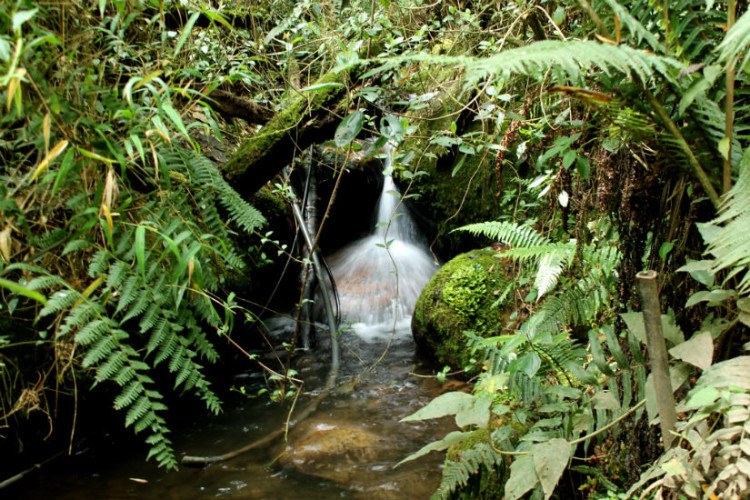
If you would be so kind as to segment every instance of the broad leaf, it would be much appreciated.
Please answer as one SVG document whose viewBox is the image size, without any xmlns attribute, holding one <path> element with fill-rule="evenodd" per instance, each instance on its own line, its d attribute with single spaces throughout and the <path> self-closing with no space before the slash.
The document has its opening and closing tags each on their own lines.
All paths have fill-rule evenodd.
<svg viewBox="0 0 750 500">
<path fill-rule="evenodd" d="M 621 406 L 616 396 L 611 392 L 604 390 L 597 392 L 592 399 L 592 402 L 595 410 L 618 410 Z"/>
<path fill-rule="evenodd" d="M 482 428 L 486 428 L 489 422 L 490 414 L 490 408 L 492 401 L 492 397 L 488 394 L 483 394 L 475 398 L 471 403 L 463 407 L 456 415 L 455 421 L 459 427 L 464 428 L 472 425 Z"/>
<path fill-rule="evenodd" d="M 395 465 L 397 467 L 406 462 L 414 460 L 423 456 L 432 451 L 441 451 L 446 449 L 453 445 L 461 442 L 473 436 L 473 432 L 452 431 L 446 435 L 443 439 L 433 442 L 423 447 L 416 452 L 408 456 Z"/>
<path fill-rule="evenodd" d="M 537 485 L 539 482 L 535 468 L 534 459 L 532 455 L 521 455 L 512 463 L 510 477 L 505 485 L 505 500 L 515 500 L 521 497 Z"/>
<path fill-rule="evenodd" d="M 691 364 L 703 370 L 707 370 L 711 365 L 713 357 L 713 340 L 710 332 L 704 332 L 695 336 L 689 340 L 670 349 L 669 353 L 676 358 Z"/>
<path fill-rule="evenodd" d="M 696 388 L 709 386 L 717 388 L 724 388 L 733 386 L 750 391 L 750 356 L 741 356 L 712 365 L 701 377 L 696 384 Z"/>
<path fill-rule="evenodd" d="M 647 380 L 645 389 L 646 405 L 649 420 L 652 424 L 658 417 L 658 405 L 652 375 L 649 373 Z M 670 368 L 670 379 L 672 391 L 673 393 L 683 385 L 689 376 L 689 370 L 686 364 L 680 363 Z"/>
<path fill-rule="evenodd" d="M 555 438 L 543 443 L 538 444 L 532 447 L 531 452 L 533 455 L 534 468 L 538 479 L 541 483 L 544 491 L 545 499 L 550 498 L 562 474 L 566 469 L 571 457 L 571 446 L 567 440 L 560 438 Z"/>
<path fill-rule="evenodd" d="M 475 396 L 462 392 L 450 392 L 439 396 L 431 401 L 427 405 L 411 415 L 403 418 L 400 422 L 417 421 L 443 417 L 449 415 L 455 415 L 474 404 Z"/>
<path fill-rule="evenodd" d="M 351 143 L 357 136 L 364 126 L 365 116 L 363 112 L 358 110 L 344 118 L 337 128 L 334 137 L 334 142 L 337 147 L 343 147 Z"/>
</svg>

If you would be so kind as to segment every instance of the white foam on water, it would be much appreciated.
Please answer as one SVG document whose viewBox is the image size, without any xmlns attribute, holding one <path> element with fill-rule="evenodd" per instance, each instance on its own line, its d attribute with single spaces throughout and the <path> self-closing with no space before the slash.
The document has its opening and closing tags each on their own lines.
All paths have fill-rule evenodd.
<svg viewBox="0 0 750 500">
<path fill-rule="evenodd" d="M 372 234 L 348 245 L 329 258 L 330 267 L 338 289 L 342 320 L 352 322 L 354 332 L 364 340 L 380 340 L 390 338 L 410 338 L 410 321 L 417 300 L 422 290 L 438 267 L 425 245 L 421 241 L 416 224 L 410 215 L 392 178 L 389 174 L 385 179 L 377 210 L 377 223 Z"/>
</svg>

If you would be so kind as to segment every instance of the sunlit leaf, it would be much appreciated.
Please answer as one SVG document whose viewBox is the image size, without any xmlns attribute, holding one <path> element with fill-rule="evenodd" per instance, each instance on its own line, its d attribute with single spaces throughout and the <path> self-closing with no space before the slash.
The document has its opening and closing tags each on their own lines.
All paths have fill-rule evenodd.
<svg viewBox="0 0 750 500">
<path fill-rule="evenodd" d="M 62 140 L 55 145 L 36 167 L 32 176 L 32 180 L 36 180 L 49 166 L 51 162 L 52 162 L 66 149 L 69 144 L 67 140 Z"/>
<path fill-rule="evenodd" d="M 39 9 L 33 9 L 31 10 L 24 10 L 16 12 L 12 17 L 12 30 L 15 32 L 19 30 L 23 24 L 30 20 L 35 16 Z"/>
<path fill-rule="evenodd" d="M 710 332 L 704 332 L 695 336 L 689 340 L 670 349 L 669 353 L 676 358 L 691 364 L 706 371 L 711 365 L 713 357 L 713 339 Z"/>
<path fill-rule="evenodd" d="M 5 288 L 13 292 L 31 299 L 36 301 L 42 304 L 46 304 L 47 300 L 45 296 L 36 291 L 28 289 L 19 283 L 0 278 L 0 287 Z"/>
<path fill-rule="evenodd" d="M 200 12 L 194 12 L 185 24 L 179 37 L 174 50 L 173 56 L 177 56 L 180 52 L 182 48 L 190 34 L 195 23 L 200 16 Z"/>
</svg>

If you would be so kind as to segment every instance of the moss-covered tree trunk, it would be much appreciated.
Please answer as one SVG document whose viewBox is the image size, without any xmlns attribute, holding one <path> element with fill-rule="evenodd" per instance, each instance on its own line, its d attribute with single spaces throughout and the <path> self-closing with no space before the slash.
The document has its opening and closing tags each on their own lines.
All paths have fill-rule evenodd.
<svg viewBox="0 0 750 500">
<path fill-rule="evenodd" d="M 331 71 L 322 76 L 306 91 L 296 91 L 285 100 L 284 108 L 269 120 L 258 133 L 244 141 L 223 168 L 225 176 L 238 191 L 246 196 L 253 194 L 276 175 L 286 165 L 290 163 L 296 153 L 312 144 L 325 141 L 333 137 L 338 122 L 336 109 L 343 110 L 347 93 L 346 86 L 348 73 Z"/>
</svg>

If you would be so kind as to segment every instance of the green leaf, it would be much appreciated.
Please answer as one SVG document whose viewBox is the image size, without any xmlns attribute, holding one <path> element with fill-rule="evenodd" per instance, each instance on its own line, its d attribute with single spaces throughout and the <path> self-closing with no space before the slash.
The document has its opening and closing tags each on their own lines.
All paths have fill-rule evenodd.
<svg viewBox="0 0 750 500">
<path fill-rule="evenodd" d="M 726 361 L 720 362 L 715 364 L 705 371 L 696 384 L 696 388 L 709 386 L 717 388 L 737 387 L 750 392 L 750 356 L 739 356 Z"/>
<path fill-rule="evenodd" d="M 642 313 L 632 311 L 620 314 L 621 318 L 624 320 L 629 331 L 636 337 L 638 341 L 644 344 L 646 343 L 646 339 L 645 326 Z"/>
<path fill-rule="evenodd" d="M 200 16 L 200 12 L 194 12 L 190 17 L 187 22 L 184 26 L 176 45 L 173 55 L 175 57 L 178 55 L 190 34 L 195 23 Z"/>
<path fill-rule="evenodd" d="M 566 469 L 571 457 L 571 446 L 567 440 L 560 438 L 555 438 L 546 442 L 535 445 L 530 449 L 533 456 L 533 462 L 536 475 L 543 488 L 546 499 L 550 498 L 562 474 Z"/>
<path fill-rule="evenodd" d="M 720 391 L 714 387 L 708 386 L 709 387 L 704 387 L 696 391 L 691 395 L 686 404 L 687 408 L 690 409 L 700 408 L 708 406 L 714 403 L 720 395 Z"/>
<path fill-rule="evenodd" d="M 665 242 L 660 246 L 659 251 L 659 256 L 662 261 L 665 261 L 668 255 L 672 250 L 674 247 L 674 243 L 670 241 L 666 242 Z"/>
<path fill-rule="evenodd" d="M 712 268 L 712 261 L 708 260 L 702 260 L 698 261 L 692 260 L 678 269 L 677 272 L 688 272 L 692 278 L 708 287 L 714 286 L 715 280 Z"/>
<path fill-rule="evenodd" d="M 718 143 L 717 148 L 721 155 L 725 160 L 729 158 L 730 146 L 731 143 L 728 137 L 723 137 Z"/>
<path fill-rule="evenodd" d="M 17 32 L 24 23 L 30 20 L 35 16 L 39 9 L 33 9 L 31 10 L 24 10 L 16 12 L 12 17 L 12 31 Z"/>
<path fill-rule="evenodd" d="M 612 392 L 605 390 L 599 390 L 594 396 L 591 401 L 595 410 L 619 410 L 621 407 L 619 402 L 616 396 Z"/>
<path fill-rule="evenodd" d="M 521 455 L 512 463 L 510 477 L 505 485 L 505 500 L 516 500 L 520 498 L 525 494 L 536 486 L 539 482 L 535 468 L 534 457 L 531 455 Z"/>
<path fill-rule="evenodd" d="M 161 109 L 179 132 L 185 137 L 188 138 L 188 131 L 178 111 L 168 102 L 163 102 L 161 105 Z"/>
<path fill-rule="evenodd" d="M 19 283 L 0 278 L 0 287 L 5 288 L 13 292 L 31 299 L 36 301 L 44 305 L 47 301 L 46 297 L 38 292 L 27 288 L 19 284 Z"/>
<path fill-rule="evenodd" d="M 663 314 L 661 316 L 661 325 L 664 337 L 667 340 L 673 345 L 677 345 L 683 343 L 685 340 L 684 335 L 680 327 L 676 325 L 675 319 L 671 315 Z"/>
<path fill-rule="evenodd" d="M 10 60 L 11 54 L 11 48 L 9 42 L 2 38 L 0 38 L 0 61 L 7 62 Z"/>
<path fill-rule="evenodd" d="M 728 290 L 716 289 L 718 290 L 706 291 L 700 291 L 690 296 L 686 303 L 686 307 L 690 307 L 700 302 L 719 303 L 736 296 L 737 295 L 735 290 Z"/>
<path fill-rule="evenodd" d="M 423 456 L 432 451 L 441 451 L 446 449 L 455 444 L 462 442 L 469 438 L 474 436 L 474 432 L 451 431 L 444 438 L 426 445 L 416 452 L 408 456 L 395 465 L 397 467 L 406 462 L 414 460 Z"/>
<path fill-rule="evenodd" d="M 691 364 L 703 370 L 707 370 L 711 365 L 713 357 L 713 339 L 710 332 L 704 332 L 695 336 L 689 340 L 676 346 L 669 350 L 669 353 L 676 358 Z"/>
<path fill-rule="evenodd" d="M 145 226 L 140 225 L 136 228 L 135 235 L 135 252 L 138 271 L 145 280 Z"/>
<path fill-rule="evenodd" d="M 645 391 L 646 407 L 650 422 L 658 417 L 658 405 L 652 375 L 649 373 L 646 383 Z M 690 371 L 685 363 L 678 363 L 677 365 L 670 368 L 670 379 L 672 391 L 673 393 L 681 387 L 688 378 Z"/>
<path fill-rule="evenodd" d="M 402 422 L 423 420 L 443 417 L 450 415 L 456 415 L 467 408 L 471 408 L 475 405 L 476 396 L 462 392 L 450 392 L 439 396 L 431 401 L 426 406 L 414 413 L 400 420 Z"/>
<path fill-rule="evenodd" d="M 475 399 L 470 403 L 457 412 L 455 420 L 457 425 L 462 428 L 473 426 L 484 428 L 488 426 L 490 415 L 490 407 L 492 403 L 492 396 L 488 394 L 482 394 L 474 398 Z"/>
<path fill-rule="evenodd" d="M 337 147 L 343 147 L 351 143 L 357 136 L 362 129 L 365 121 L 365 116 L 363 112 L 358 110 L 344 118 L 337 128 L 334 137 L 334 142 Z"/>
<path fill-rule="evenodd" d="M 578 157 L 576 161 L 576 165 L 579 176 L 584 180 L 588 180 L 590 176 L 590 163 L 588 159 L 583 157 Z"/>
</svg>

